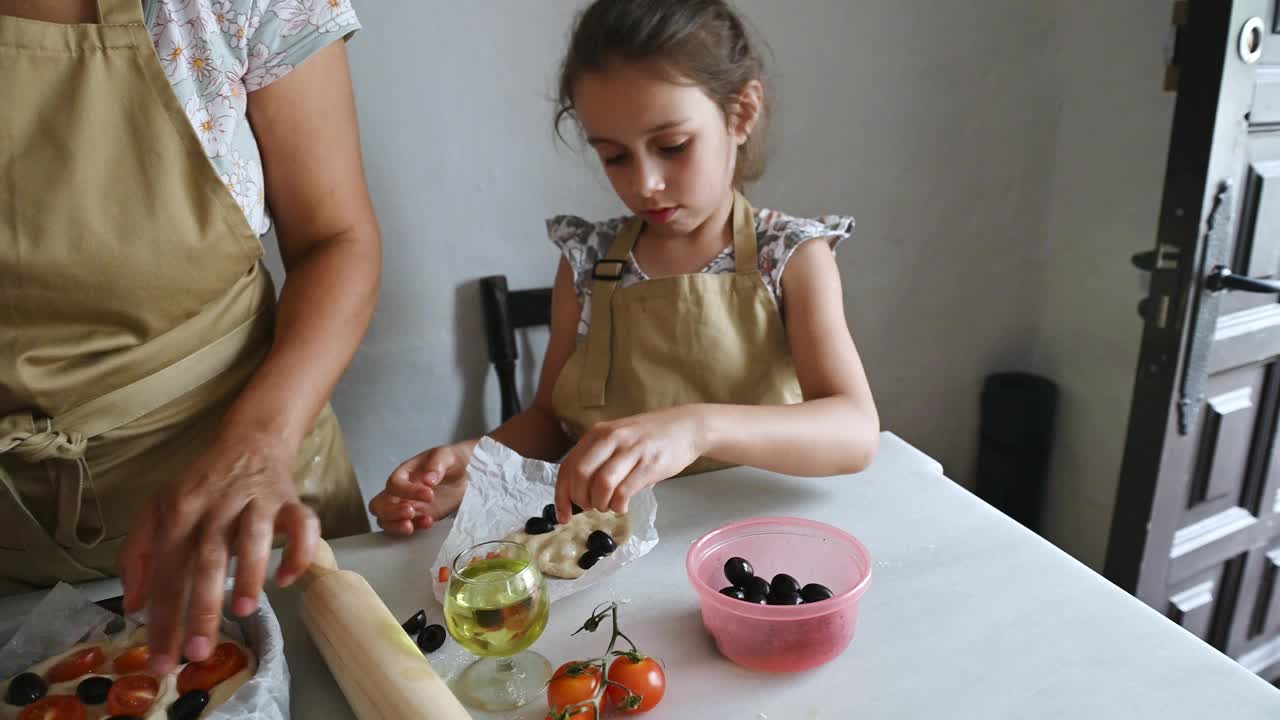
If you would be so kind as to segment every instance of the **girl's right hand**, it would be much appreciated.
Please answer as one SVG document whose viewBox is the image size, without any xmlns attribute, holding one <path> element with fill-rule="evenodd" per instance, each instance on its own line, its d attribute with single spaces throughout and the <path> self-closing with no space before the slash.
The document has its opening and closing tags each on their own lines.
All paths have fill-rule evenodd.
<svg viewBox="0 0 1280 720">
<path fill-rule="evenodd" d="M 466 469 L 470 456 L 468 444 L 461 443 L 433 448 L 402 463 L 389 477 L 386 488 L 371 500 L 369 507 L 385 532 L 397 535 L 410 535 L 418 529 L 428 529 L 439 519 L 456 511 L 460 504 L 466 488 Z"/>
</svg>

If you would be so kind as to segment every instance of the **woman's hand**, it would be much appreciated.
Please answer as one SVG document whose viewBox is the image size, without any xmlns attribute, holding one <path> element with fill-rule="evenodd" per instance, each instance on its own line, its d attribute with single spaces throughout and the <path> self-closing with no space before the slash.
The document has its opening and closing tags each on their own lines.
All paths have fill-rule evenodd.
<svg viewBox="0 0 1280 720">
<path fill-rule="evenodd" d="M 221 621 L 229 556 L 238 556 L 232 611 L 242 617 L 254 611 L 264 584 L 274 535 L 282 532 L 288 540 L 275 581 L 281 586 L 289 585 L 307 569 L 320 536 L 318 519 L 299 499 L 294 482 L 296 448 L 264 434 L 236 433 L 222 435 L 179 479 L 143 506 L 122 548 L 119 560 L 126 610 L 149 609 L 148 642 L 152 649 L 151 671 L 168 673 L 183 652 L 190 660 L 205 660 L 216 644 Z"/>
<path fill-rule="evenodd" d="M 604 511 L 626 512 L 631 498 L 644 488 L 676 475 L 704 454 L 706 431 L 701 405 L 685 405 L 596 424 L 584 435 L 563 460 L 558 475 L 556 493 L 557 514 L 560 522 L 568 522 L 572 513 L 572 505 Z"/>
</svg>

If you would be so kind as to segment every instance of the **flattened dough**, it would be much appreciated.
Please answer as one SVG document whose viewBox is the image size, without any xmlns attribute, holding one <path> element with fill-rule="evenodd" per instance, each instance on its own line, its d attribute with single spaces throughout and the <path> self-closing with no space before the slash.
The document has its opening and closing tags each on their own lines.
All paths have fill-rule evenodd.
<svg viewBox="0 0 1280 720">
<path fill-rule="evenodd" d="M 620 515 L 613 512 L 601 512 L 591 509 L 573 516 L 567 524 L 559 525 L 551 532 L 537 535 L 530 535 L 521 530 L 509 534 L 504 540 L 523 544 L 528 548 L 536 566 L 546 576 L 575 580 L 586 572 L 578 564 L 578 559 L 586 550 L 586 539 L 594 530 L 602 530 L 610 535 L 619 547 L 625 544 L 632 535 L 631 521 L 628 515 Z"/>
<path fill-rule="evenodd" d="M 27 670 L 41 676 L 59 660 L 85 648 L 97 646 L 103 649 L 108 658 L 100 671 L 65 682 L 52 684 L 47 694 L 74 695 L 78 684 L 88 676 L 102 676 L 114 679 L 121 677 L 111 671 L 111 664 L 119 654 L 136 645 L 145 644 L 147 639 L 145 626 L 138 625 L 131 633 L 122 633 L 101 643 L 83 643 L 34 665 Z M 215 708 L 225 702 L 256 673 L 258 660 L 255 654 L 241 643 L 236 643 L 248 656 L 248 666 L 215 687 L 210 693 L 210 701 L 200 716 L 205 717 L 212 714 Z M 154 704 L 145 716 L 145 720 L 165 720 L 169 706 L 178 699 L 177 678 L 184 665 L 178 665 L 167 675 L 157 678 L 160 684 L 159 693 Z M 102 720 L 109 717 L 105 704 L 88 706 L 87 720 Z M 0 720 L 14 720 L 23 708 L 8 705 L 0 701 Z M 235 642 L 227 635 L 219 633 L 218 642 Z M 0 680 L 0 690 L 7 689 L 10 678 Z"/>
</svg>

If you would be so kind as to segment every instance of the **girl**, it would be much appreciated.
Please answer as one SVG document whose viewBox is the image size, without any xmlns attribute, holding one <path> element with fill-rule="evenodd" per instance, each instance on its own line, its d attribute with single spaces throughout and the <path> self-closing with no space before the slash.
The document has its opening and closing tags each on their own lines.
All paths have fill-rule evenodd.
<svg viewBox="0 0 1280 720">
<path fill-rule="evenodd" d="M 548 221 L 550 238 L 563 252 L 554 284 L 551 332 L 534 405 L 497 428 L 490 436 L 525 456 L 562 461 L 556 492 L 557 515 L 565 522 L 575 506 L 625 512 L 636 491 L 668 478 L 728 464 L 748 465 L 787 474 L 817 476 L 858 472 L 871 463 L 878 444 L 878 419 L 868 384 L 847 327 L 834 249 L 853 227 L 852 217 L 804 219 L 750 206 L 740 189 L 762 173 L 764 127 L 769 108 L 762 59 L 742 20 L 724 0 L 597 0 L 579 16 L 561 72 L 557 123 L 573 118 L 599 158 L 617 195 L 634 215 L 597 223 L 565 215 Z M 466 488 L 465 470 L 477 439 L 426 450 L 398 467 L 369 506 L 387 532 L 407 535 L 456 510 Z"/>
</svg>

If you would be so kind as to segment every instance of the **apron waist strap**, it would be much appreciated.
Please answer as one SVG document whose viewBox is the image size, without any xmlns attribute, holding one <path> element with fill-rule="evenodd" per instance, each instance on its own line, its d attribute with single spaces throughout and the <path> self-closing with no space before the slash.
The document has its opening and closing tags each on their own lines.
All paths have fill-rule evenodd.
<svg viewBox="0 0 1280 720">
<path fill-rule="evenodd" d="M 58 507 L 55 537 L 63 546 L 94 547 L 105 538 L 105 525 L 91 471 L 85 457 L 89 440 L 133 421 L 225 373 L 243 358 L 243 351 L 258 329 L 260 321 L 270 307 L 265 307 L 245 322 L 211 344 L 154 373 L 88 402 L 54 418 L 36 418 L 32 413 L 16 413 L 0 417 L 0 455 L 9 454 L 29 463 L 46 463 L 52 483 L 57 483 Z M 40 525 L 23 501 L 12 479 L 0 465 L 0 481 L 12 496 L 27 519 Z M 90 538 L 81 538 L 79 531 L 81 508 L 85 503 L 94 517 L 98 531 Z M 68 465 L 75 466 L 75 476 L 59 471 L 72 469 Z"/>
</svg>

